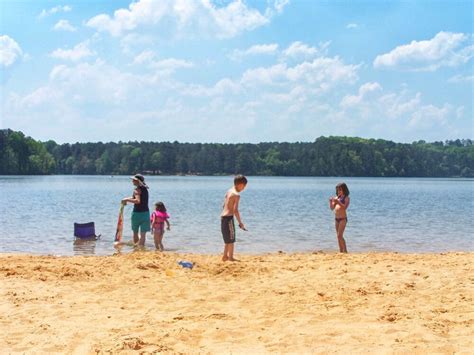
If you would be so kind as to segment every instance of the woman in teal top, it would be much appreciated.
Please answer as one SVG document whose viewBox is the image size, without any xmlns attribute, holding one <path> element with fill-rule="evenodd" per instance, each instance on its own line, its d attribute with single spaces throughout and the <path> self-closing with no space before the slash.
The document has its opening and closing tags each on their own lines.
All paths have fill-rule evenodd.
<svg viewBox="0 0 474 355">
<path fill-rule="evenodd" d="M 145 183 L 145 178 L 141 174 L 137 174 L 131 177 L 133 185 L 136 187 L 133 193 L 132 197 L 128 197 L 121 200 L 123 204 L 132 203 L 134 204 L 131 220 L 133 235 L 133 239 L 134 243 L 144 247 L 146 237 L 146 233 L 150 231 L 150 214 L 148 206 L 148 187 Z"/>
</svg>

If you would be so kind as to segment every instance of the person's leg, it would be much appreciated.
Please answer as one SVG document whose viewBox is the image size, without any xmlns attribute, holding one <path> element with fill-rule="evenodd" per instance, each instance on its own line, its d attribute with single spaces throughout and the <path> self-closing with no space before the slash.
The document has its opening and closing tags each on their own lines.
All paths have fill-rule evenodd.
<svg viewBox="0 0 474 355">
<path fill-rule="evenodd" d="M 337 238 L 339 247 L 339 251 L 342 252 L 342 245 L 338 235 L 339 222 L 336 218 L 335 223 L 336 236 Z"/>
<path fill-rule="evenodd" d="M 234 256 L 233 258 L 234 252 L 234 243 L 230 243 L 229 245 L 228 252 L 228 260 L 231 261 L 235 261 Z"/>
<path fill-rule="evenodd" d="M 131 223 L 133 234 L 133 240 L 134 244 L 137 244 L 139 241 L 139 223 L 137 214 L 134 212 L 132 212 L 131 219 Z"/>
<path fill-rule="evenodd" d="M 224 250 L 223 254 L 222 261 L 226 261 L 229 259 L 228 255 L 229 249 L 230 237 L 229 218 L 225 217 L 221 217 L 221 230 L 224 242 Z"/>
<path fill-rule="evenodd" d="M 160 246 L 160 250 L 163 251 L 164 249 L 163 243 L 162 243 L 165 231 L 164 233 L 164 229 L 163 229 L 160 236 L 159 241 Z"/>
<path fill-rule="evenodd" d="M 236 236 L 235 229 L 235 225 L 234 218 L 231 218 L 229 221 L 229 241 L 230 243 L 229 244 L 227 256 L 228 256 L 228 260 L 233 261 L 235 261 L 234 256 L 233 258 L 234 252 L 234 244 Z"/>
<path fill-rule="evenodd" d="M 343 237 L 344 232 L 347 222 L 347 220 L 343 219 L 344 220 L 340 220 L 338 224 L 337 234 L 338 240 L 340 247 L 340 251 L 344 253 L 347 253 L 346 243 Z"/>
<path fill-rule="evenodd" d="M 148 232 L 144 231 L 141 231 L 140 234 L 139 246 L 143 246 L 145 245 L 146 237 L 146 233 Z"/>
<path fill-rule="evenodd" d="M 160 249 L 159 232 L 157 229 L 158 228 L 155 228 L 153 234 L 155 247 L 158 251 Z"/>
<path fill-rule="evenodd" d="M 223 254 L 222 261 L 227 261 L 228 259 L 228 248 L 229 244 L 227 243 L 225 243 L 224 246 L 224 250 Z"/>
<path fill-rule="evenodd" d="M 163 251 L 164 248 L 163 247 L 162 241 L 163 237 L 163 233 L 164 233 L 162 229 L 158 234 L 158 247 L 160 251 Z"/>
<path fill-rule="evenodd" d="M 146 233 L 150 231 L 150 219 L 149 212 L 140 212 L 140 238 L 139 243 L 140 247 L 145 245 L 146 237 Z"/>
</svg>

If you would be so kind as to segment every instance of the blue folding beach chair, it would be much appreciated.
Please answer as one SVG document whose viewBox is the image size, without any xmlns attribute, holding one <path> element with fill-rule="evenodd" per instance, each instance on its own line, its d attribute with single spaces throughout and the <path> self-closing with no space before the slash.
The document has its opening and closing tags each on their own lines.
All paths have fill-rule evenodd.
<svg viewBox="0 0 474 355">
<path fill-rule="evenodd" d="M 94 222 L 90 222 L 88 223 L 84 223 L 82 224 L 78 223 L 74 223 L 74 235 L 76 238 L 83 239 L 95 240 L 99 239 L 101 235 L 96 235 L 95 232 L 95 227 Z"/>
</svg>

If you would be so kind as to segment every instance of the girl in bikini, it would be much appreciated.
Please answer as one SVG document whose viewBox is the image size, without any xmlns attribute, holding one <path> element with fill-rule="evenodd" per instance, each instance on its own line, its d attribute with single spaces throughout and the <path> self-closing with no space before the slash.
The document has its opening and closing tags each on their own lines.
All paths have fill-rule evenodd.
<svg viewBox="0 0 474 355">
<path fill-rule="evenodd" d="M 341 183 L 336 186 L 336 197 L 331 197 L 329 200 L 329 205 L 331 210 L 334 210 L 335 214 L 335 225 L 337 236 L 340 252 L 347 253 L 346 243 L 343 237 L 343 234 L 348 220 L 346 210 L 348 209 L 350 202 L 349 193 L 349 189 L 345 183 Z"/>
<path fill-rule="evenodd" d="M 168 220 L 170 216 L 167 213 L 165 205 L 161 202 L 157 202 L 155 205 L 155 211 L 152 213 L 151 218 L 152 231 L 153 231 L 155 246 L 157 250 L 163 251 L 164 249 L 162 242 L 163 237 L 165 230 L 164 226 L 166 222 L 168 232 L 170 229 L 170 224 Z"/>
</svg>

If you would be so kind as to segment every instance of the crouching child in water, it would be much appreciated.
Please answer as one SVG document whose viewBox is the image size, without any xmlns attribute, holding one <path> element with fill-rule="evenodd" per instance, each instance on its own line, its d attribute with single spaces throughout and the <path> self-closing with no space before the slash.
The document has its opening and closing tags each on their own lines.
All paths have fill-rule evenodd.
<svg viewBox="0 0 474 355">
<path fill-rule="evenodd" d="M 163 251 L 164 249 L 162 242 L 165 231 L 164 226 L 166 222 L 168 232 L 170 229 L 170 224 L 168 220 L 170 216 L 168 214 L 165 206 L 163 202 L 156 202 L 155 205 L 155 210 L 151 216 L 152 234 L 153 232 L 155 246 L 157 250 Z"/>
<path fill-rule="evenodd" d="M 239 175 L 234 178 L 234 186 L 226 192 L 224 200 L 223 210 L 221 214 L 221 229 L 225 245 L 222 260 L 225 261 L 235 261 L 233 256 L 234 252 L 234 245 L 236 234 L 235 230 L 234 217 L 237 219 L 238 225 L 242 230 L 246 230 L 241 218 L 238 208 L 240 199 L 240 194 L 245 188 L 247 184 L 247 179 L 244 175 Z"/>
</svg>

